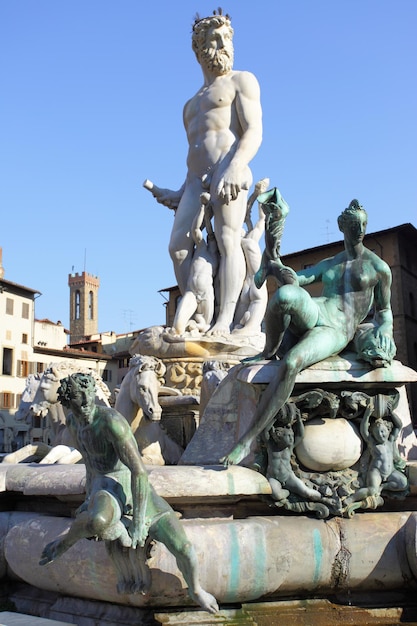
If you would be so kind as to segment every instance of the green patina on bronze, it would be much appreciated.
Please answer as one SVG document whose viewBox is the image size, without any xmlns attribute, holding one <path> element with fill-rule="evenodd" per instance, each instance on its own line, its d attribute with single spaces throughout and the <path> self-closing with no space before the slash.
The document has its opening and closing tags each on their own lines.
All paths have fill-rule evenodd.
<svg viewBox="0 0 417 626">
<path fill-rule="evenodd" d="M 258 404 L 253 425 L 221 461 L 226 464 L 238 463 L 249 454 L 251 443 L 263 432 L 271 427 L 277 414 L 288 400 L 293 390 L 298 373 L 310 366 L 342 351 L 355 339 L 358 330 L 362 330 L 362 337 L 358 344 L 361 350 L 359 356 L 377 367 L 389 364 L 396 353 L 393 338 L 393 319 L 390 302 L 391 292 L 391 274 L 389 266 L 373 252 L 364 246 L 363 241 L 367 223 L 367 214 L 357 200 L 353 200 L 338 218 L 338 225 L 344 236 L 344 251 L 296 273 L 288 267 L 275 268 L 273 272 L 280 285 L 269 301 L 265 318 L 266 344 L 263 352 L 258 358 L 266 359 L 281 358 L 281 367 L 277 368 L 275 377 L 268 385 Z M 323 286 L 321 297 L 313 297 L 302 287 L 320 281 Z M 269 200 L 276 205 L 278 193 L 271 193 L 264 199 L 266 206 Z M 360 327 L 374 307 L 374 316 L 365 329 Z"/>
<path fill-rule="evenodd" d="M 62 537 L 50 543 L 43 549 L 40 564 L 45 565 L 59 557 L 80 539 L 93 538 L 104 541 L 118 573 L 118 592 L 123 593 L 146 592 L 152 582 L 146 562 L 146 550 L 149 540 L 161 541 L 174 556 L 188 586 L 190 596 L 207 611 L 213 613 L 219 610 L 214 597 L 202 588 L 199 582 L 197 557 L 180 521 L 170 505 L 157 494 L 150 482 L 131 428 L 125 418 L 116 410 L 106 406 L 95 405 L 95 383 L 91 375 L 78 373 L 62 379 L 58 394 L 63 405 L 70 408 L 71 412 L 67 417 L 67 424 L 86 465 L 86 499 L 76 512 L 76 517 L 69 529 Z M 129 551 L 134 551 L 134 555 L 129 555 Z"/>
</svg>

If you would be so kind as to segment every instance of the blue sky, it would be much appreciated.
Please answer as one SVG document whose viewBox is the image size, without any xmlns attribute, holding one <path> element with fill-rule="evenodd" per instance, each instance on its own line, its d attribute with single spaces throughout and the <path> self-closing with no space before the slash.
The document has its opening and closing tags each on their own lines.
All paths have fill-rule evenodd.
<svg viewBox="0 0 417 626">
<path fill-rule="evenodd" d="M 1 232 L 5 278 L 43 292 L 36 302 L 36 317 L 69 324 L 68 273 L 86 271 L 100 277 L 99 306 L 99 331 L 123 332 L 165 322 L 165 311 L 159 290 L 176 284 L 167 249 L 173 214 L 157 203 L 142 186 L 145 177 L 164 187 L 179 188 L 184 180 L 187 145 L 182 122 L 182 105 L 201 87 L 202 75 L 191 48 L 190 35 L 194 14 L 209 15 L 218 4 L 204 0 L 155 0 L 151 3 L 129 0 L 1 0 L 0 5 L 0 177 Z M 417 37 L 417 4 L 416 0 L 230 0 L 221 6 L 231 15 L 235 34 L 235 69 L 251 70 L 260 81 L 265 140 L 251 165 L 255 180 L 268 176 L 290 205 L 282 245 L 283 254 L 340 239 L 336 218 L 354 197 L 368 210 L 369 233 L 411 221 L 417 227 Z"/>
</svg>

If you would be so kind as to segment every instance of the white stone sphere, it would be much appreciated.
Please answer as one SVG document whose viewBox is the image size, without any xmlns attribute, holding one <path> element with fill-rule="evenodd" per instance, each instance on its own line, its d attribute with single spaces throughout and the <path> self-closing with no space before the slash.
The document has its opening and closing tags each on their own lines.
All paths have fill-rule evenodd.
<svg viewBox="0 0 417 626">
<path fill-rule="evenodd" d="M 321 471 L 342 470 L 350 467 L 359 460 L 362 450 L 362 441 L 357 428 L 353 423 L 343 418 L 330 419 L 322 418 L 314 418 L 305 423 L 305 434 L 303 439 L 295 449 L 295 453 L 299 461 L 308 469 L 315 471 Z"/>
</svg>

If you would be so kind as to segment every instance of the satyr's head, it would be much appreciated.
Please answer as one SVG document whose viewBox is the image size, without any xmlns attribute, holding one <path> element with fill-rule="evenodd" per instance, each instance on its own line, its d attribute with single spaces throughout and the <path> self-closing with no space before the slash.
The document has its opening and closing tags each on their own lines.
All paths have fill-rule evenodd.
<svg viewBox="0 0 417 626">
<path fill-rule="evenodd" d="M 90 374 L 80 373 L 75 373 L 61 380 L 60 386 L 58 390 L 58 398 L 63 406 L 74 408 L 75 407 L 79 409 L 81 413 L 86 413 L 90 412 L 95 403 L 95 383 L 94 379 Z"/>
<path fill-rule="evenodd" d="M 212 16 L 201 18 L 197 15 L 193 24 L 192 37 L 192 47 L 200 64 L 205 66 L 207 69 L 220 75 L 228 73 L 232 69 L 234 60 L 233 39 L 233 29 L 231 25 L 230 16 L 227 14 L 223 14 L 219 7 L 218 12 L 214 11 Z"/>
<path fill-rule="evenodd" d="M 269 436 L 280 449 L 284 449 L 293 445 L 295 439 L 293 430 L 290 424 L 282 425 L 278 425 L 276 422 L 269 432 Z"/>
<path fill-rule="evenodd" d="M 377 443 L 383 443 L 388 440 L 390 434 L 392 430 L 393 426 L 392 422 L 381 418 L 376 418 L 372 423 L 370 427 L 370 431 Z"/>
</svg>

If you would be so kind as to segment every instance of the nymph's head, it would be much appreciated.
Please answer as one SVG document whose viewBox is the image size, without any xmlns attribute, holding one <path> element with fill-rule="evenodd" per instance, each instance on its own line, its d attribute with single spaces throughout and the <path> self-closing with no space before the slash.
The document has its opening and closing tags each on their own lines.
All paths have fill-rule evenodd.
<svg viewBox="0 0 417 626">
<path fill-rule="evenodd" d="M 234 60 L 233 39 L 233 29 L 231 25 L 230 17 L 227 13 L 225 16 L 219 8 L 218 12 L 214 11 L 213 15 L 208 17 L 202 18 L 196 17 L 193 27 L 192 36 L 192 47 L 200 64 L 210 70 L 220 75 L 228 73 L 232 69 Z"/>
<path fill-rule="evenodd" d="M 354 199 L 350 202 L 348 207 L 339 215 L 338 220 L 339 229 L 343 232 L 343 227 L 351 221 L 353 220 L 356 221 L 360 220 L 366 224 L 367 224 L 367 213 L 363 207 L 363 206 L 359 204 L 358 200 Z"/>
<path fill-rule="evenodd" d="M 359 203 L 358 200 L 354 199 L 350 203 L 348 207 L 338 216 L 338 225 L 340 230 L 345 236 L 345 238 L 351 239 L 353 244 L 360 243 L 363 239 L 365 234 L 367 223 L 367 213 Z"/>
</svg>

